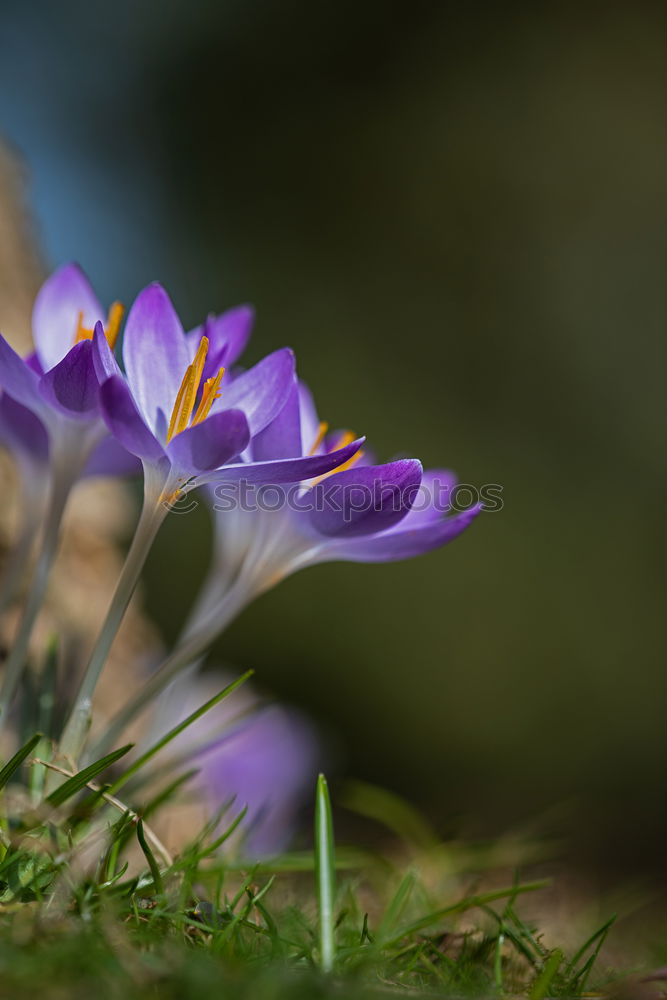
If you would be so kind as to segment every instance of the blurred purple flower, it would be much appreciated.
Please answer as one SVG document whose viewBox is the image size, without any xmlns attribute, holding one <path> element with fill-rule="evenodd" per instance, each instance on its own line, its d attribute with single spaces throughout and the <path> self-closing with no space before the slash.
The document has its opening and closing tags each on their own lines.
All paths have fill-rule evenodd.
<svg viewBox="0 0 667 1000">
<path fill-rule="evenodd" d="M 294 708 L 274 703 L 262 705 L 251 689 L 246 686 L 212 709 L 184 732 L 171 746 L 177 750 L 179 764 L 200 769 L 193 782 L 204 796 L 208 813 L 213 817 L 227 802 L 234 801 L 221 820 L 221 830 L 246 806 L 247 812 L 239 828 L 239 836 L 224 845 L 224 851 L 238 851 L 245 859 L 252 860 L 276 855 L 287 848 L 297 828 L 300 810 L 311 798 L 320 762 L 320 747 L 313 724 Z M 169 693 L 168 700 L 161 703 L 158 727 L 160 734 L 186 717 L 215 693 L 210 677 L 193 680 L 188 674 Z M 219 679 L 218 688 L 226 680 Z"/>
<path fill-rule="evenodd" d="M 39 552 L 23 612 L 6 664 L 0 694 L 0 726 L 4 723 L 27 653 L 29 639 L 45 593 L 51 568 L 57 552 L 61 519 L 71 490 L 89 461 L 94 474 L 116 474 L 135 470 L 137 461 L 112 440 L 100 415 L 99 387 L 94 366 L 91 338 L 96 325 L 102 332 L 110 352 L 118 335 L 123 311 L 119 303 L 113 303 L 103 326 L 104 312 L 88 280 L 76 264 L 68 264 L 49 277 L 39 291 L 34 304 L 32 322 L 36 352 L 22 359 L 0 334 L 0 385 L 5 399 L 2 418 L 5 442 L 11 447 L 30 480 L 30 489 L 45 496 L 38 510 L 25 507 L 26 518 L 4 586 L 5 601 L 14 587 L 15 566 L 24 561 L 40 521 L 41 525 Z"/>
<path fill-rule="evenodd" d="M 103 325 L 104 312 L 87 278 L 75 263 L 60 268 L 46 280 L 36 298 L 31 321 L 36 352 L 22 359 L 0 334 L 0 385 L 6 394 L 25 410 L 15 409 L 5 417 L 14 428 L 10 438 L 20 453 L 36 444 L 34 419 L 26 414 L 25 409 L 39 419 L 48 436 L 50 460 L 53 471 L 71 479 L 76 477 L 100 442 L 110 437 L 100 415 L 97 379 L 93 363 L 91 338 L 95 324 L 99 323 L 112 348 L 118 335 L 123 311 L 119 303 L 113 304 Z M 104 474 L 136 469 L 136 465 L 115 442 L 108 441 L 97 462 L 96 473 Z M 36 445 L 43 450 L 43 440 Z"/>
</svg>

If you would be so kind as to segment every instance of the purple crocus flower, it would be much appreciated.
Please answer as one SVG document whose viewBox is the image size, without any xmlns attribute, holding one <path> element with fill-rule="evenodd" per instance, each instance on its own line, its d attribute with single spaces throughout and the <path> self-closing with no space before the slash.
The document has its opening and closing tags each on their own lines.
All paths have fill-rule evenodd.
<svg viewBox="0 0 667 1000">
<path fill-rule="evenodd" d="M 5 393 L 0 390 L 0 442 L 14 457 L 21 469 L 31 468 L 42 471 L 47 466 L 49 457 L 49 442 L 48 433 L 42 421 L 30 410 Z"/>
<path fill-rule="evenodd" d="M 291 482 L 324 473 L 348 460 L 362 443 L 349 441 L 338 452 L 326 455 L 298 456 L 275 449 L 271 461 L 248 462 L 250 440 L 263 433 L 284 408 L 294 382 L 294 356 L 289 349 L 278 350 L 247 371 L 237 373 L 226 368 L 234 363 L 246 341 L 247 314 L 240 310 L 207 323 L 186 335 L 166 291 L 155 283 L 139 294 L 128 316 L 122 347 L 126 376 L 121 373 L 100 324 L 95 329 L 92 352 L 99 382 L 102 414 L 112 434 L 128 451 L 142 459 L 146 476 L 163 501 L 185 494 L 204 482 L 243 478 L 264 482 Z"/>
<path fill-rule="evenodd" d="M 112 349 L 118 335 L 124 309 L 114 302 L 107 316 L 86 277 L 77 265 L 69 264 L 62 267 L 47 279 L 36 297 L 32 320 L 35 353 L 22 359 L 0 334 L 0 384 L 6 393 L 41 419 L 48 432 L 52 462 L 67 468 L 67 476 L 75 478 L 96 446 L 108 433 L 100 415 L 97 383 L 92 354 L 92 335 L 95 325 L 99 322 Z M 112 465 L 117 461 L 117 446 L 112 453 Z"/>
<path fill-rule="evenodd" d="M 447 544 L 464 531 L 480 511 L 479 505 L 459 513 L 448 512 L 446 496 L 457 481 L 450 471 L 423 471 L 419 460 L 404 459 L 382 465 L 372 464 L 369 456 L 357 451 L 333 471 L 280 491 L 249 478 L 220 483 L 206 492 L 214 512 L 214 545 L 212 566 L 177 646 L 134 698 L 110 724 L 103 740 L 95 747 L 98 753 L 110 746 L 136 714 L 200 656 L 249 602 L 287 576 L 308 565 L 335 560 L 379 562 L 410 558 Z M 248 470 L 257 462 L 271 465 L 277 455 L 291 455 L 295 463 L 340 452 L 354 436 L 349 432 L 329 434 L 327 426 L 319 421 L 309 391 L 295 379 L 283 410 L 266 429 L 253 438 L 248 450 Z"/>
<path fill-rule="evenodd" d="M 414 557 L 449 543 L 464 531 L 480 511 L 479 505 L 461 512 L 452 512 L 449 499 L 457 479 L 450 470 L 424 470 L 415 459 L 403 459 L 383 465 L 371 464 L 370 456 L 357 453 L 346 467 L 296 489 L 271 497 L 268 492 L 251 484 L 243 494 L 224 483 L 208 494 L 214 511 L 215 551 L 213 568 L 198 602 L 197 618 L 213 623 L 217 615 L 226 620 L 233 594 L 247 593 L 244 603 L 300 568 L 328 561 L 384 562 Z M 311 395 L 301 383 L 269 432 L 252 445 L 268 458 L 274 450 L 324 454 L 349 435 L 329 434 L 327 425 L 319 421 Z"/>
<path fill-rule="evenodd" d="M 10 453 L 17 468 L 20 494 L 18 531 L 0 582 L 0 611 L 10 601 L 14 594 L 39 532 L 39 526 L 47 511 L 49 493 L 55 472 L 50 463 L 51 450 L 48 431 L 40 418 L 34 412 L 0 390 L 0 445 Z M 139 462 L 107 434 L 92 451 L 80 475 L 81 479 L 101 476 L 138 474 L 141 467 Z"/>
<path fill-rule="evenodd" d="M 128 314 L 123 341 L 124 376 L 118 365 L 101 322 L 95 326 L 92 342 L 92 359 L 99 386 L 100 410 L 110 431 L 125 449 L 140 458 L 144 468 L 144 502 L 141 517 L 123 570 L 61 742 L 63 752 L 76 759 L 85 737 L 92 696 L 112 643 L 157 531 L 174 501 L 205 482 L 245 479 L 256 482 L 292 482 L 326 473 L 350 460 L 363 442 L 348 440 L 339 448 L 322 454 L 302 455 L 275 447 L 267 460 L 250 445 L 254 439 L 270 433 L 270 425 L 285 408 L 296 381 L 294 356 L 289 349 L 278 350 L 246 372 L 227 372 L 224 366 L 233 363 L 245 341 L 247 322 L 241 313 L 225 323 L 212 320 L 187 335 L 166 292 L 157 282 L 142 290 Z"/>
</svg>

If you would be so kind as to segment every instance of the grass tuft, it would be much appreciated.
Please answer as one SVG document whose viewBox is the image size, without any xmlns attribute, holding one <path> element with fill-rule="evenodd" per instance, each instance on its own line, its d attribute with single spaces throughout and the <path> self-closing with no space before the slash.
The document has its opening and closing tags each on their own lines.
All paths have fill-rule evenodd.
<svg viewBox="0 0 667 1000">
<path fill-rule="evenodd" d="M 158 794 L 148 792 L 145 804 L 135 798 L 150 782 L 132 781 L 177 733 L 173 731 L 127 767 L 125 745 L 72 775 L 56 763 L 57 751 L 43 736 L 31 736 L 0 772 L 0 972 L 5 996 L 76 997 L 118 998 L 217 996 L 253 1000 L 315 1000 L 338 996 L 353 1000 L 395 995 L 454 997 L 579 997 L 604 982 L 598 961 L 614 920 L 608 920 L 576 948 L 546 947 L 538 930 L 519 914 L 525 897 L 541 892 L 549 882 L 518 880 L 498 888 L 488 862 L 475 866 L 472 848 L 458 857 L 393 796 L 369 795 L 368 813 L 402 834 L 400 851 L 407 861 L 397 865 L 395 851 L 384 858 L 363 849 L 335 845 L 331 799 L 326 778 L 320 774 L 315 791 L 315 832 L 313 849 L 261 860 L 243 857 L 244 806 L 230 801 L 175 858 L 161 842 L 154 828 L 195 772 L 177 775 Z M 48 769 L 66 780 L 43 798 L 41 776 Z M 180 730 L 229 693 L 229 687 L 190 716 Z M 129 799 L 118 799 L 120 789 L 132 791 Z"/>
</svg>

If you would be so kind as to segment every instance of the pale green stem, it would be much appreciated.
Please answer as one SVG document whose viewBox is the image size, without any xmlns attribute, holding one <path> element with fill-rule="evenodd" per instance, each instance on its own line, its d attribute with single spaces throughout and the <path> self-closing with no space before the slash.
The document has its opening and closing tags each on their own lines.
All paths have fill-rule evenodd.
<svg viewBox="0 0 667 1000">
<path fill-rule="evenodd" d="M 74 761 L 78 759 L 85 740 L 90 722 L 92 699 L 110 650 L 126 611 L 155 538 L 168 511 L 168 505 L 162 501 L 162 491 L 166 484 L 147 469 L 145 475 L 144 500 L 141 515 L 112 599 L 82 680 L 73 708 L 63 731 L 59 748 L 62 755 Z"/>
<path fill-rule="evenodd" d="M 4 612 L 16 596 L 34 544 L 43 512 L 43 497 L 36 496 L 36 483 L 24 483 L 20 498 L 21 514 L 21 524 L 17 538 L 9 551 L 0 586 L 0 615 Z"/>
<path fill-rule="evenodd" d="M 0 691 L 0 727 L 5 724 L 10 706 L 26 660 L 32 631 L 45 597 L 50 573 L 57 554 L 62 517 L 72 487 L 77 477 L 79 469 L 64 461 L 60 463 L 55 461 L 55 469 L 40 549 L 22 616 L 5 666 L 2 687 Z"/>
</svg>

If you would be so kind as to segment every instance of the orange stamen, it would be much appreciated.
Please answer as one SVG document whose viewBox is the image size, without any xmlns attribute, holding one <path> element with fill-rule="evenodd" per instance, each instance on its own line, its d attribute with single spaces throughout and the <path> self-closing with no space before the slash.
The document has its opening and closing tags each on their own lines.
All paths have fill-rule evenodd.
<svg viewBox="0 0 667 1000">
<path fill-rule="evenodd" d="M 341 449 L 352 443 L 355 439 L 354 433 L 350 431 L 344 431 L 330 451 L 336 451 Z"/>
<path fill-rule="evenodd" d="M 116 300 L 111 306 L 109 310 L 105 331 L 105 336 L 111 349 L 114 349 L 118 336 L 124 312 L 124 306 Z M 94 330 L 84 327 L 83 323 L 84 319 L 84 315 L 83 311 L 79 311 L 78 315 L 74 343 L 93 339 Z"/>
<path fill-rule="evenodd" d="M 326 422 L 320 422 L 319 425 L 317 435 L 308 453 L 309 456 L 313 456 L 322 444 L 329 428 L 329 424 Z"/>
<path fill-rule="evenodd" d="M 344 471 L 351 468 L 359 462 L 364 455 L 363 450 L 359 450 L 348 460 L 327 474 L 328 475 Z"/>
<path fill-rule="evenodd" d="M 120 302 L 116 301 L 111 304 L 108 314 L 105 331 L 105 335 L 111 349 L 114 349 L 117 341 L 124 312 L 124 307 Z"/>
<path fill-rule="evenodd" d="M 172 412 L 167 434 L 167 443 L 171 440 L 173 436 L 183 430 L 187 425 L 189 415 L 185 410 L 185 400 L 192 381 L 193 370 L 193 366 L 189 364 L 178 391 Z"/>
<path fill-rule="evenodd" d="M 208 415 L 213 403 L 221 395 L 218 391 L 225 369 L 221 368 L 216 376 L 206 380 L 203 387 L 201 400 L 193 416 L 197 395 L 202 377 L 209 345 L 208 338 L 203 335 L 193 362 L 188 366 L 178 391 L 170 421 L 167 436 L 167 442 L 187 428 L 203 421 Z"/>
<path fill-rule="evenodd" d="M 216 376 L 206 380 L 203 387 L 201 400 L 192 420 L 193 426 L 203 421 L 208 415 L 211 409 L 213 402 L 220 397 L 219 387 L 226 368 L 221 367 Z"/>
<path fill-rule="evenodd" d="M 335 468 L 313 480 L 311 485 L 316 485 L 330 476 L 351 468 L 363 457 L 364 452 L 359 449 L 353 456 L 343 463 Z M 355 439 L 355 435 L 350 430 L 342 433 L 332 449 L 330 449 L 329 454 L 333 452 L 341 449 L 352 443 Z"/>
<path fill-rule="evenodd" d="M 92 339 L 93 331 L 88 329 L 83 326 L 84 315 L 83 311 L 79 311 L 77 319 L 77 324 L 74 343 L 77 343 L 83 340 Z"/>
</svg>

